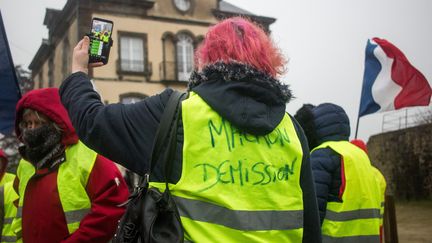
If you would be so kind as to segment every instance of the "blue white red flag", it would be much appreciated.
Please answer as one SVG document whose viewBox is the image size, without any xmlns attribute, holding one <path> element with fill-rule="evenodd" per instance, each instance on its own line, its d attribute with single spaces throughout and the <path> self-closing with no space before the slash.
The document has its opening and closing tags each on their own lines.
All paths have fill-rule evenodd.
<svg viewBox="0 0 432 243">
<path fill-rule="evenodd" d="M 2 135 L 10 135 L 14 128 L 15 112 L 15 108 L 17 103 L 21 96 L 16 74 L 11 55 L 1 14 L 0 11 L 0 138 Z"/>
<path fill-rule="evenodd" d="M 368 41 L 365 53 L 365 66 L 360 106 L 359 117 L 376 112 L 390 111 L 413 106 L 427 106 L 431 104 L 431 100 L 432 90 L 430 85 L 422 73 L 412 66 L 404 54 L 395 46 L 386 40 L 378 38 L 374 38 Z"/>
</svg>

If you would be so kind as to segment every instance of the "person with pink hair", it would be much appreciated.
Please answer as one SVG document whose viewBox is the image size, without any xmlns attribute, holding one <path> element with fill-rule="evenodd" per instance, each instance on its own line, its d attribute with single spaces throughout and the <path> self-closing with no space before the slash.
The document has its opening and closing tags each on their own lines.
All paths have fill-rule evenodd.
<svg viewBox="0 0 432 243">
<path fill-rule="evenodd" d="M 210 27 L 203 41 L 195 53 L 195 69 L 189 80 L 187 96 L 181 103 L 180 119 L 177 130 L 176 154 L 167 178 L 184 230 L 184 240 L 188 242 L 321 242 L 320 224 L 309 158 L 309 149 L 301 128 L 285 110 L 292 96 L 289 87 L 278 80 L 285 70 L 286 59 L 267 33 L 256 24 L 244 18 L 236 17 L 224 20 Z M 72 68 L 73 73 L 64 81 L 60 89 L 60 95 L 81 140 L 91 148 L 142 176 L 148 172 L 151 165 L 149 161 L 158 127 L 164 110 L 173 90 L 167 89 L 161 93 L 130 105 L 114 104 L 104 105 L 99 96 L 94 90 L 88 76 L 88 38 L 84 37 L 74 49 Z M 157 182 L 165 182 L 163 166 L 156 164 L 150 178 L 151 186 L 158 186 Z"/>
<path fill-rule="evenodd" d="M 13 186 L 19 196 L 17 213 L 12 223 L 12 229 L 17 237 L 16 242 L 71 243 L 83 242 L 102 243 L 109 242 L 115 233 L 118 221 L 125 212 L 125 207 L 118 206 L 130 196 L 125 182 L 119 170 L 113 162 L 91 150 L 80 141 L 67 113 L 60 100 L 58 88 L 44 88 L 30 91 L 23 95 L 16 105 L 15 122 L 15 133 L 21 144 L 18 149 L 21 156 Z"/>
</svg>

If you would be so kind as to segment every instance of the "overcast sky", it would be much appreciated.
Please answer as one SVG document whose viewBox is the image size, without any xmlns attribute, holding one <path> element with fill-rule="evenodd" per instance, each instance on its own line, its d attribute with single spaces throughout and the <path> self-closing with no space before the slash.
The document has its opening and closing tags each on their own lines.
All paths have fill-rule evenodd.
<svg viewBox="0 0 432 243">
<path fill-rule="evenodd" d="M 419 69 L 432 84 L 432 0 L 281 0 L 226 0 L 231 3 L 258 15 L 273 17 L 278 20 L 271 27 L 273 38 L 289 59 L 287 74 L 280 79 L 290 84 L 296 99 L 287 105 L 287 110 L 293 114 L 305 103 L 317 104 L 325 102 L 333 102 L 343 107 L 350 116 L 353 139 L 357 117 L 364 67 L 364 51 L 368 38 L 377 37 L 387 39 L 403 51 L 413 65 Z M 0 0 L 0 6 L 15 65 L 20 64 L 27 68 L 41 43 L 42 38 L 47 38 L 47 30 L 43 23 L 46 8 L 62 9 L 66 0 Z M 358 137 L 367 141 L 370 135 L 381 133 L 383 114 L 373 114 L 361 118 Z M 408 114 L 413 114 L 425 109 L 411 108 Z"/>
</svg>

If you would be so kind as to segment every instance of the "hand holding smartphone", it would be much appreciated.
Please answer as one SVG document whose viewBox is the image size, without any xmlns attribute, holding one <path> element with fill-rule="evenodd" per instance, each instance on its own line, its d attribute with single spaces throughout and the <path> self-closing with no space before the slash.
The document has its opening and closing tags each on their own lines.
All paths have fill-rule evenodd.
<svg viewBox="0 0 432 243">
<path fill-rule="evenodd" d="M 113 28 L 113 22 L 109 20 L 98 18 L 92 18 L 91 32 L 87 35 L 90 39 L 90 43 L 88 52 L 89 54 L 89 63 L 103 62 L 103 64 L 107 64 L 109 56 L 110 49 L 112 45 L 112 37 L 111 39 Z"/>
</svg>

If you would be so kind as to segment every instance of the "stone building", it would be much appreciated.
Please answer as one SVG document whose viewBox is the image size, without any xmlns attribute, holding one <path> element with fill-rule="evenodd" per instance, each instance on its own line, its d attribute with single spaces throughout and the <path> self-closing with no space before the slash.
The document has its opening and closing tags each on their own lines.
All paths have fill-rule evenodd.
<svg viewBox="0 0 432 243">
<path fill-rule="evenodd" d="M 375 135 L 370 137 L 367 145 L 371 161 L 383 174 L 387 181 L 387 194 L 395 196 L 396 199 L 409 200 L 432 200 L 432 123 L 422 125 Z"/>
<path fill-rule="evenodd" d="M 180 90 L 186 87 L 188 78 L 193 68 L 193 51 L 202 40 L 209 26 L 224 18 L 239 15 L 246 16 L 258 23 L 269 32 L 269 27 L 276 19 L 268 17 L 255 15 L 247 11 L 221 0 L 72 0 L 68 0 L 62 10 L 47 9 L 44 22 L 49 31 L 48 38 L 43 40 L 41 45 L 29 66 L 36 88 L 59 86 L 64 78 L 70 74 L 72 50 L 76 44 L 85 34 L 90 32 L 92 18 L 97 17 L 113 21 L 114 27 L 112 36 L 113 41 L 107 66 L 89 70 L 89 74 L 92 78 L 105 103 L 133 103 L 143 98 L 160 92 L 168 86 Z"/>
</svg>

